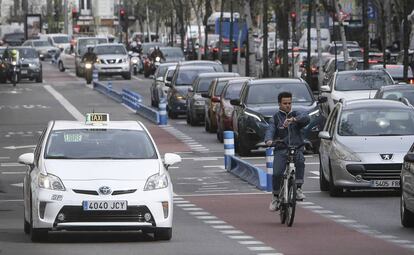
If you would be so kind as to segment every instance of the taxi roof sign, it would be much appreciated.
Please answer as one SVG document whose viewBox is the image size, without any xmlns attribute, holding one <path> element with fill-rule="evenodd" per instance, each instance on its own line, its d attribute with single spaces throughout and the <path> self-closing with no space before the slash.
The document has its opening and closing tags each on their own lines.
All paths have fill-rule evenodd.
<svg viewBox="0 0 414 255">
<path fill-rule="evenodd" d="M 92 125 L 99 124 L 103 125 L 108 123 L 109 121 L 109 114 L 107 113 L 87 113 L 86 116 L 86 124 Z"/>
</svg>

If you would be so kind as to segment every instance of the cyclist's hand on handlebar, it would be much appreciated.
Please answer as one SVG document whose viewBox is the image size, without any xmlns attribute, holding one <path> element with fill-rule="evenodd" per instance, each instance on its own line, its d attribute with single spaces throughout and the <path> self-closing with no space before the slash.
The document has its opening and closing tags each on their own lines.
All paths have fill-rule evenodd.
<svg viewBox="0 0 414 255">
<path fill-rule="evenodd" d="M 296 118 L 292 117 L 290 118 L 285 119 L 284 123 L 283 124 L 284 127 L 286 127 L 290 124 L 296 121 Z"/>
<path fill-rule="evenodd" d="M 271 147 L 273 143 L 272 140 L 268 140 L 264 143 L 269 147 Z"/>
</svg>

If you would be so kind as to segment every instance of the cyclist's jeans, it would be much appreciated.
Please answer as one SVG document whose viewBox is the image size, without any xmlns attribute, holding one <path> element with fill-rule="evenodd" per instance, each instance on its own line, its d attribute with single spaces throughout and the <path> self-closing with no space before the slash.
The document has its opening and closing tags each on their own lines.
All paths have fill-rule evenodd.
<svg viewBox="0 0 414 255">
<path fill-rule="evenodd" d="M 274 152 L 273 171 L 273 176 L 272 180 L 273 184 L 273 194 L 278 194 L 280 190 L 281 186 L 281 182 L 283 177 L 284 172 L 286 168 L 287 154 L 287 150 L 285 149 L 283 150 L 275 150 Z M 304 183 L 304 176 L 305 160 L 302 149 L 301 151 L 300 149 L 297 153 L 295 165 L 296 169 L 296 183 L 300 185 Z"/>
</svg>

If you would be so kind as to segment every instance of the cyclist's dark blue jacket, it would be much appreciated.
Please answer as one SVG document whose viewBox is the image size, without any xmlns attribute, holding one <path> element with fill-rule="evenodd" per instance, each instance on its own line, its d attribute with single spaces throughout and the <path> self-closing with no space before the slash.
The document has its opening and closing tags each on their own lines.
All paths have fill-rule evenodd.
<svg viewBox="0 0 414 255">
<path fill-rule="evenodd" d="M 286 144 L 289 144 L 288 136 L 288 132 L 287 128 L 283 127 L 283 124 L 286 118 L 296 117 L 296 122 L 292 123 L 289 127 L 290 131 L 290 145 L 298 146 L 304 142 L 303 136 L 301 132 L 302 128 L 309 124 L 310 120 L 309 115 L 304 113 L 301 113 L 297 111 L 292 111 L 289 113 L 279 110 L 275 114 L 270 120 L 268 129 L 266 130 L 265 137 L 264 141 L 272 140 L 272 141 L 276 140 L 283 139 Z M 275 150 L 279 150 L 286 149 L 286 145 L 279 143 L 275 145 Z"/>
</svg>

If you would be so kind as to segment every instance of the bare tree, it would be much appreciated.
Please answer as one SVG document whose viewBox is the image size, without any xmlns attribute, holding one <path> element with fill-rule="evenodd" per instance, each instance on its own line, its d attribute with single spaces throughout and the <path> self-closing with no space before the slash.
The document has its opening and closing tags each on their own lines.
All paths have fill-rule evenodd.
<svg viewBox="0 0 414 255">
<path fill-rule="evenodd" d="M 201 46 L 201 34 L 202 18 L 203 14 L 202 13 L 203 0 L 198 0 L 196 4 L 196 2 L 195 0 L 191 0 L 191 4 L 195 12 L 196 16 L 197 23 L 198 29 L 198 40 L 199 46 L 198 48 L 199 50 L 197 54 L 197 59 L 200 60 L 201 60 L 201 54 L 200 50 Z"/>
<path fill-rule="evenodd" d="M 247 77 L 248 76 L 256 77 L 256 67 L 255 62 L 256 62 L 255 58 L 254 47 L 254 39 L 253 34 L 254 30 L 250 6 L 250 0 L 244 0 L 244 10 L 245 18 L 248 30 L 248 55 L 246 55 L 246 60 L 249 67 L 249 73 L 246 73 Z"/>
</svg>

